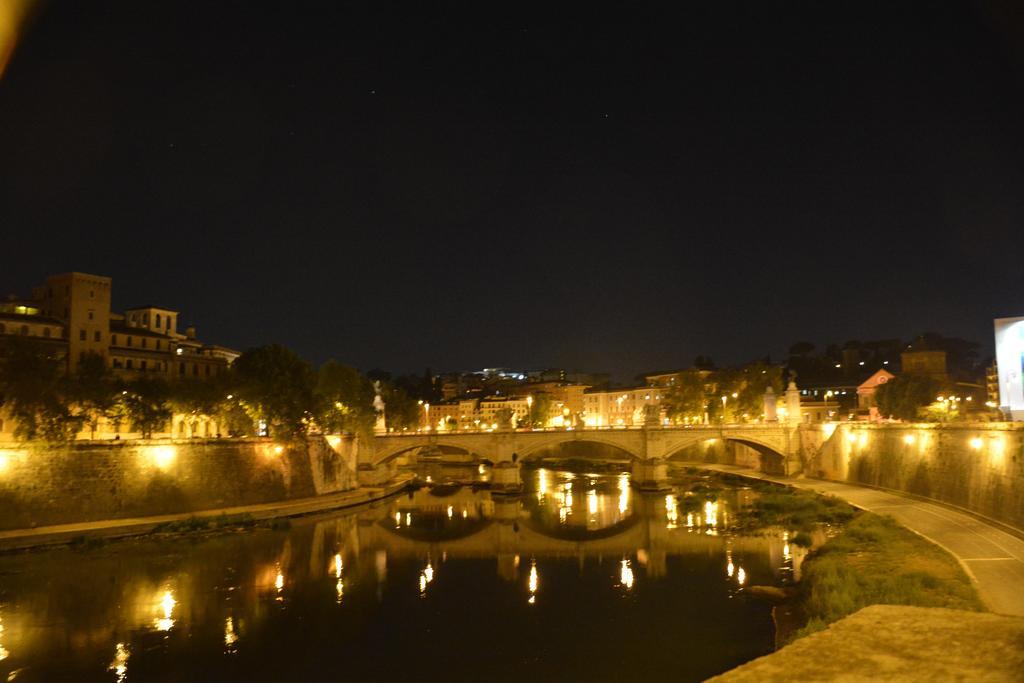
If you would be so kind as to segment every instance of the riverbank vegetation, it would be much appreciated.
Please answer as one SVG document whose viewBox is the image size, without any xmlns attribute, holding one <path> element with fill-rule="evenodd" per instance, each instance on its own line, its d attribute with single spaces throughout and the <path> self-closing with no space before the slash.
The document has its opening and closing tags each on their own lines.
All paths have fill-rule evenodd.
<svg viewBox="0 0 1024 683">
<path fill-rule="evenodd" d="M 379 388 L 387 407 L 386 418 L 389 428 L 400 429 L 418 426 L 422 410 L 413 392 L 420 385 L 401 377 L 393 381 L 386 373 L 364 373 L 330 360 L 317 368 L 280 344 L 246 350 L 227 371 L 210 377 L 170 381 L 162 374 L 120 377 L 99 354 L 85 353 L 73 373 L 64 372 L 65 360 L 32 339 L 18 336 L 0 340 L 0 406 L 14 418 L 16 439 L 67 442 L 82 430 L 95 432 L 101 421 L 146 437 L 166 430 L 173 414 L 178 414 L 195 423 L 202 417 L 215 418 L 226 436 L 268 435 L 283 439 L 302 435 L 312 430 L 355 433 L 372 431 L 378 415 L 374 407 L 375 388 L 371 378 L 380 380 Z"/>
<path fill-rule="evenodd" d="M 808 619 L 806 625 L 794 635 L 800 637 L 823 629 L 831 623 L 872 604 L 887 604 L 983 611 L 984 607 L 965 572 L 949 553 L 900 525 L 891 518 L 863 512 L 850 521 L 841 532 L 812 553 L 803 563 L 798 602 Z"/>
</svg>

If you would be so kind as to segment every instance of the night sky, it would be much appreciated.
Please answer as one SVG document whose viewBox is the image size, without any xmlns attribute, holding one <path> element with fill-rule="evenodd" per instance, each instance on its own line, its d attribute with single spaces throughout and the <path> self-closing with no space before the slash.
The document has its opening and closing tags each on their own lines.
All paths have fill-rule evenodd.
<svg viewBox="0 0 1024 683">
<path fill-rule="evenodd" d="M 280 341 L 316 363 L 332 357 L 357 367 L 440 371 L 495 366 L 580 368 L 628 378 L 638 371 L 686 366 L 700 353 L 724 364 L 784 353 L 791 342 L 908 337 L 926 330 L 975 339 L 990 347 L 992 317 L 1024 314 L 1024 15 L 1010 3 L 680 3 L 674 14 L 621 3 L 600 14 L 595 4 L 570 11 L 512 3 L 337 3 L 329 8 L 277 2 L 135 2 L 49 2 L 35 12 L 0 82 L 0 293 L 26 294 L 49 273 L 79 270 L 113 277 L 115 308 L 151 303 L 180 310 L 204 340 L 241 348 Z"/>
</svg>

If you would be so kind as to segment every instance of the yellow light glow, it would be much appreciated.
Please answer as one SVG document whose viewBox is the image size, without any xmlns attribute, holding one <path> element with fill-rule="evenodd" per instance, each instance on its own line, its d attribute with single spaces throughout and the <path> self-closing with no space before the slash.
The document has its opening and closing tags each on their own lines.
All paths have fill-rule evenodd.
<svg viewBox="0 0 1024 683">
<path fill-rule="evenodd" d="M 716 502 L 706 501 L 704 508 L 705 523 L 711 527 L 716 527 L 717 523 L 718 503 Z"/>
<path fill-rule="evenodd" d="M 122 683 L 126 680 L 127 668 L 127 664 L 130 656 L 130 652 L 124 643 L 118 642 L 115 647 L 115 656 L 108 668 L 108 670 L 114 673 L 117 683 Z M 4 659 L 5 653 L 0 647 L 0 659 Z"/>
<path fill-rule="evenodd" d="M 452 505 L 448 505 L 446 511 L 446 515 L 449 520 L 453 518 L 454 513 L 454 509 Z"/>
<path fill-rule="evenodd" d="M 914 444 L 916 441 L 916 436 L 912 434 L 905 434 L 903 438 L 904 443 L 910 445 Z"/>
<path fill-rule="evenodd" d="M 280 592 L 282 591 L 285 583 L 284 575 L 280 571 L 276 574 L 274 586 L 277 591 Z"/>
<path fill-rule="evenodd" d="M 174 598 L 171 590 L 167 589 L 163 593 L 159 601 L 159 608 L 162 612 L 163 616 L 155 619 L 154 624 L 157 629 L 165 632 L 170 630 L 174 626 L 173 612 L 177 602 Z"/>
<path fill-rule="evenodd" d="M 737 583 L 741 586 L 745 584 L 746 578 L 746 571 L 741 567 L 737 567 L 737 573 L 736 577 L 737 579 Z"/>
<path fill-rule="evenodd" d="M 598 498 L 597 494 L 596 489 L 590 489 L 587 494 L 588 507 L 588 511 L 591 515 L 595 515 L 598 511 Z"/>
<path fill-rule="evenodd" d="M 671 494 L 667 494 L 665 498 L 666 514 L 667 523 L 665 528 L 672 529 L 677 528 L 678 512 L 678 504 L 675 495 Z"/>
<path fill-rule="evenodd" d="M 162 445 L 160 446 L 146 446 L 142 447 L 142 451 L 158 469 L 165 470 L 169 468 L 175 459 L 177 454 L 176 446 L 168 445 Z"/>
<path fill-rule="evenodd" d="M 983 447 L 984 443 L 983 439 L 979 437 L 972 437 L 969 442 L 971 448 L 975 450 L 979 450 Z"/>
<path fill-rule="evenodd" d="M 822 433 L 826 439 L 830 438 L 836 430 L 838 425 L 834 423 L 829 422 L 822 425 Z"/>
<path fill-rule="evenodd" d="M 623 559 L 620 563 L 620 583 L 628 590 L 632 588 L 634 584 L 634 576 L 629 559 Z"/>
<path fill-rule="evenodd" d="M 232 617 L 227 617 L 225 621 L 224 638 L 224 643 L 228 651 L 230 652 L 234 650 L 234 646 L 238 639 L 236 634 Z"/>
<path fill-rule="evenodd" d="M 849 433 L 846 438 L 848 442 L 853 443 L 857 441 L 857 435 L 853 433 Z"/>
<path fill-rule="evenodd" d="M 624 473 L 619 476 L 618 481 L 619 496 L 618 503 L 618 510 L 620 515 L 625 514 L 629 506 L 630 494 L 629 475 Z"/>
<path fill-rule="evenodd" d="M 867 433 L 863 432 L 858 435 L 858 446 L 863 447 L 866 445 L 868 437 Z"/>
<path fill-rule="evenodd" d="M 528 580 L 528 588 L 531 594 L 528 603 L 531 604 L 535 604 L 535 599 L 539 584 L 539 578 L 535 560 L 531 560 L 531 567 Z"/>
<path fill-rule="evenodd" d="M 284 450 L 283 446 L 279 445 L 275 445 L 273 449 L 274 454 L 276 455 L 280 455 Z"/>
</svg>

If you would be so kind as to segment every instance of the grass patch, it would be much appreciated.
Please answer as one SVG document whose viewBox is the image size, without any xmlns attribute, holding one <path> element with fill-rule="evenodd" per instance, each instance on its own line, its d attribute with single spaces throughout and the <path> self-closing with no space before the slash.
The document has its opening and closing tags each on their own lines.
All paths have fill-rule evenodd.
<svg viewBox="0 0 1024 683">
<path fill-rule="evenodd" d="M 189 533 L 251 527 L 256 525 L 256 521 L 247 513 L 235 515 L 222 514 L 216 517 L 200 517 L 192 516 L 186 519 L 163 523 L 155 527 L 151 533 Z"/>
<path fill-rule="evenodd" d="M 870 605 L 881 604 L 950 608 L 977 611 L 985 609 L 970 581 L 958 563 L 950 554 L 900 525 L 891 518 L 862 512 L 839 534 L 810 555 L 803 565 L 800 586 L 800 604 L 808 618 L 806 626 L 794 635 L 800 637 L 821 630 L 829 624 Z"/>
<path fill-rule="evenodd" d="M 787 527 L 803 532 L 809 532 L 818 524 L 842 524 L 852 519 L 856 510 L 846 502 L 834 497 L 821 495 L 810 491 L 780 487 L 775 484 L 756 488 L 758 494 L 750 509 L 745 513 L 754 524 L 758 525 Z"/>
</svg>

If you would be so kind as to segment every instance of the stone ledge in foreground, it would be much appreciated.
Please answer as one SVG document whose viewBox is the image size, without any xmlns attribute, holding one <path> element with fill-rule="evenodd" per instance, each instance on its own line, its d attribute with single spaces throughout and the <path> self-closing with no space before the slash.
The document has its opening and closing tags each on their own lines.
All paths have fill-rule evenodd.
<svg viewBox="0 0 1024 683">
<path fill-rule="evenodd" d="M 985 681 L 1021 681 L 1024 677 L 1024 618 L 939 608 L 873 605 L 833 624 L 826 630 L 800 639 L 774 653 L 764 656 L 712 679 L 719 683 L 731 683 L 793 680 L 808 681 L 922 681 L 954 680 Z"/>
</svg>

